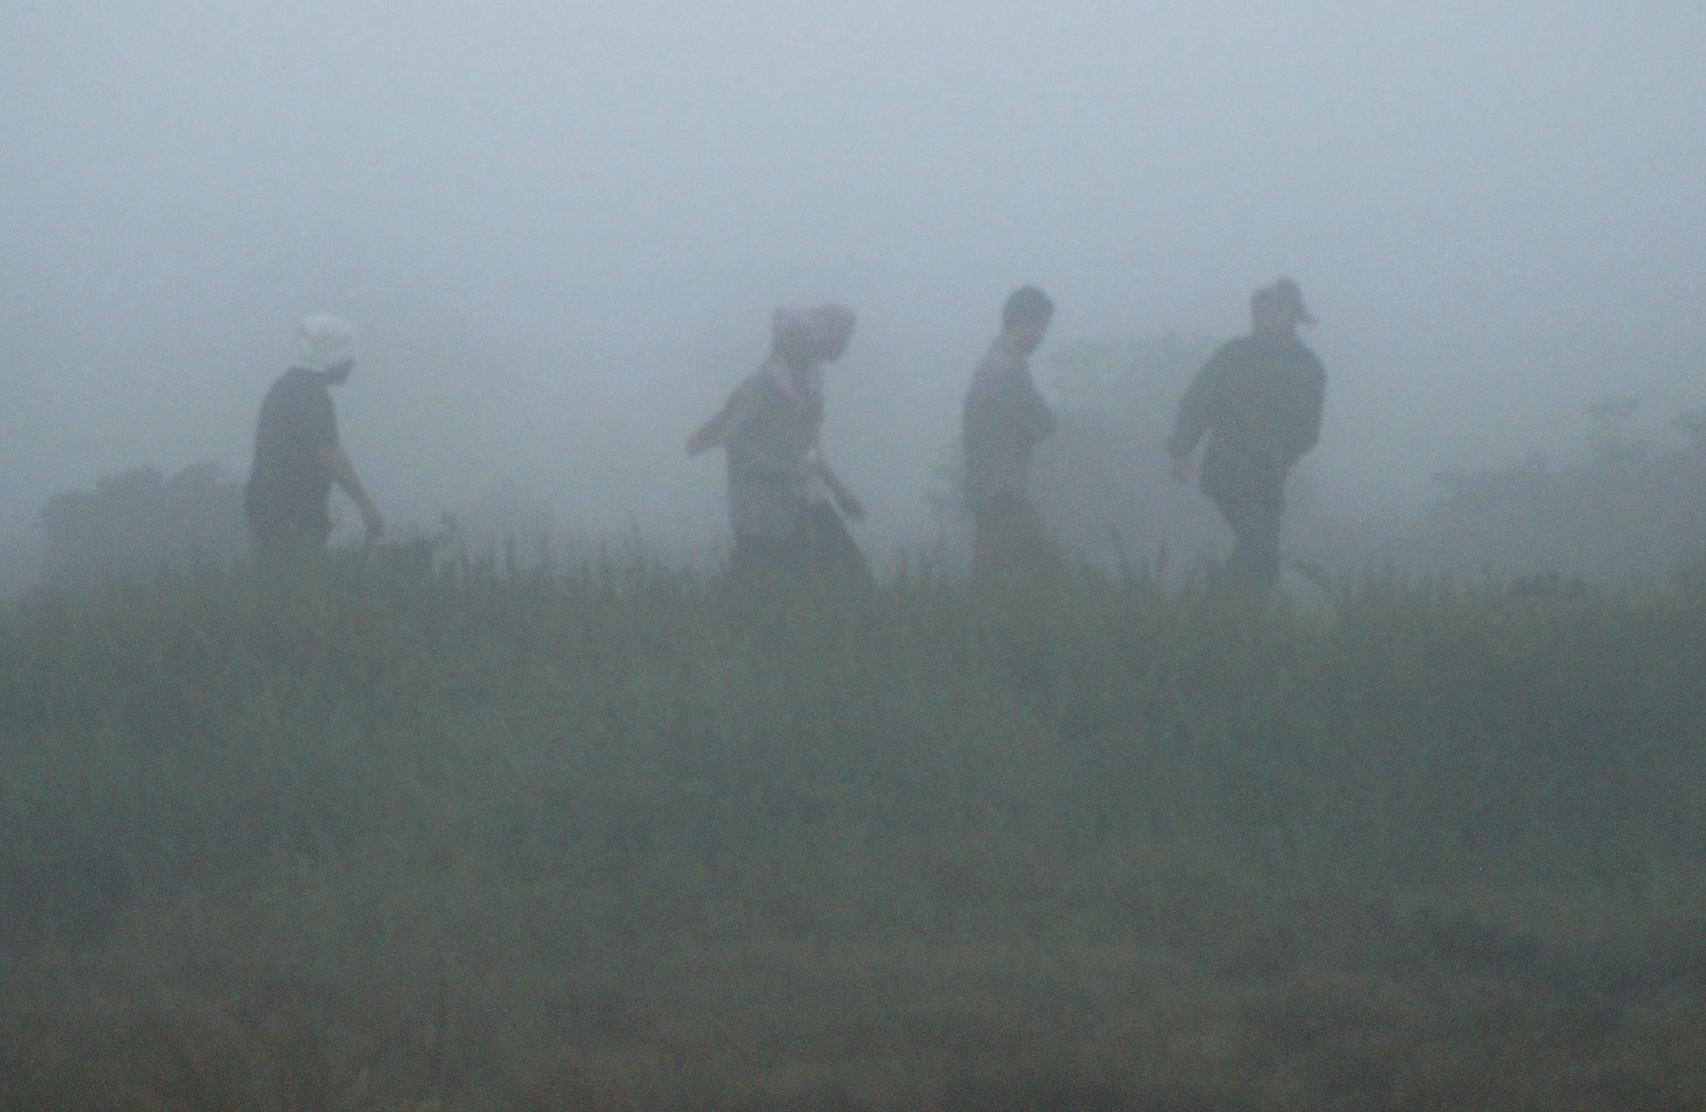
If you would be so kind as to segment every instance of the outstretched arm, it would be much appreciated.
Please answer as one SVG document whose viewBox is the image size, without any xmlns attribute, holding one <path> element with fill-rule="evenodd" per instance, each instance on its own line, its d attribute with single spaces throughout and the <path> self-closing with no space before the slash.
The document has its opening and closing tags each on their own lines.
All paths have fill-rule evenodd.
<svg viewBox="0 0 1706 1112">
<path fill-rule="evenodd" d="M 730 430 L 730 409 L 726 405 L 723 410 L 708 421 L 692 434 L 686 444 L 686 451 L 689 457 L 696 456 L 704 452 L 723 445 Z"/>
<path fill-rule="evenodd" d="M 383 521 L 376 506 L 364 488 L 353 466 L 339 444 L 334 442 L 322 446 L 318 452 L 319 460 L 336 482 L 356 504 L 361 515 L 367 541 L 371 543 L 379 538 L 383 531 Z"/>
</svg>

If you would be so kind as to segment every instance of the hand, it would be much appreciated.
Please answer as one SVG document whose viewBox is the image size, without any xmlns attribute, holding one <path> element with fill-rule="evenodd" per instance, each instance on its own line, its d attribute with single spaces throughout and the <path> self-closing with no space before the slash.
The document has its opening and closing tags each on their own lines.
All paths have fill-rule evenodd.
<svg viewBox="0 0 1706 1112">
<path fill-rule="evenodd" d="M 1182 484 L 1187 484 L 1191 481 L 1194 471 L 1194 462 L 1192 456 L 1183 456 L 1173 457 L 1171 461 L 1171 474 L 1176 481 Z"/>
</svg>

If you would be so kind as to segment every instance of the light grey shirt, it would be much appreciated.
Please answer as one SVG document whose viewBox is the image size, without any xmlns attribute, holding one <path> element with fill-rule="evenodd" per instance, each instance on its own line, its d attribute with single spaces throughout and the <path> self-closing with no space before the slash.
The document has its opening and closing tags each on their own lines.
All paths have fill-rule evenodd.
<svg viewBox="0 0 1706 1112">
<path fill-rule="evenodd" d="M 999 336 L 974 373 L 963 410 L 962 439 L 965 456 L 964 504 L 974 513 L 998 493 L 1026 498 L 1034 445 L 1052 434 L 1056 425 L 1054 416 L 1032 380 L 1028 360 Z"/>
</svg>

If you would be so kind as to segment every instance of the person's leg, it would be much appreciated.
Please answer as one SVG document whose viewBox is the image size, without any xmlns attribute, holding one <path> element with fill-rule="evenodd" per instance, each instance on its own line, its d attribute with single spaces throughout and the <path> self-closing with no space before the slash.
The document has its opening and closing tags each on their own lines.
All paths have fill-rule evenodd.
<svg viewBox="0 0 1706 1112">
<path fill-rule="evenodd" d="M 973 539 L 972 568 L 974 578 L 982 580 L 990 577 L 998 554 L 997 524 L 990 507 L 986 504 L 972 510 L 973 524 Z"/>
<path fill-rule="evenodd" d="M 979 580 L 1009 582 L 1020 579 L 1036 583 L 1059 571 L 1061 556 L 1048 535 L 1040 513 L 1028 499 L 1003 494 L 991 498 L 975 512 L 974 553 L 974 574 Z"/>
<path fill-rule="evenodd" d="M 1221 495 L 1213 499 L 1220 513 L 1235 533 L 1236 543 L 1225 565 L 1227 579 L 1265 597 L 1277 578 L 1279 569 L 1279 535 L 1283 506 L 1283 496 L 1264 491 L 1234 496 Z"/>
<path fill-rule="evenodd" d="M 772 580 L 798 572 L 798 542 L 791 538 L 777 538 L 753 535 L 737 535 L 730 561 L 730 570 L 736 578 L 754 583 Z"/>
<path fill-rule="evenodd" d="M 1062 560 L 1061 553 L 1049 535 L 1040 512 L 1029 499 L 1016 499 L 1012 508 L 1010 534 L 1015 570 L 1035 583 L 1052 577 L 1060 571 Z"/>
</svg>

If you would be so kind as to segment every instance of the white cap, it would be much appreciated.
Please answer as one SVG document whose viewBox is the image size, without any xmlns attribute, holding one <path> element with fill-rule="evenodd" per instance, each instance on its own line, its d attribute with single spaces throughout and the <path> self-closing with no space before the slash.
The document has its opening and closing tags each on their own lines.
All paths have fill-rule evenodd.
<svg viewBox="0 0 1706 1112">
<path fill-rule="evenodd" d="M 308 370 L 323 372 L 345 363 L 353 362 L 354 329 L 351 325 L 338 317 L 325 313 L 317 313 L 305 317 L 301 324 L 297 358 L 294 365 Z"/>
</svg>

